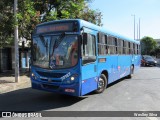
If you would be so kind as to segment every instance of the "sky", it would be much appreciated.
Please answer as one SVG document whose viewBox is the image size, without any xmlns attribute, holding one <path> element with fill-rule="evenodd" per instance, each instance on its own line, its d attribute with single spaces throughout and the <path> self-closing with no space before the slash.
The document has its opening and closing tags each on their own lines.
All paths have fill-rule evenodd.
<svg viewBox="0 0 160 120">
<path fill-rule="evenodd" d="M 89 4 L 90 8 L 94 9 L 94 10 L 98 9 L 101 13 L 102 12 L 103 17 L 102 21 L 103 27 L 109 30 L 120 34 L 127 37 L 134 39 L 134 16 L 132 15 L 135 15 L 135 36 L 137 39 L 137 23 L 139 26 L 139 18 L 140 20 L 140 38 L 142 38 L 145 36 L 149 36 L 155 39 L 160 39 L 160 0 L 92 0 L 92 3 Z"/>
</svg>

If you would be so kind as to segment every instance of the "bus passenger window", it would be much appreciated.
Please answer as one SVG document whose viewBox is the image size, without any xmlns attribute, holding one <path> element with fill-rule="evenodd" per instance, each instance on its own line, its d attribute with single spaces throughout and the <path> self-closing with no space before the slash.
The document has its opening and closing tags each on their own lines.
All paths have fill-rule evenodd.
<svg viewBox="0 0 160 120">
<path fill-rule="evenodd" d="M 106 54 L 110 54 L 110 51 L 109 46 L 106 46 Z"/>
</svg>

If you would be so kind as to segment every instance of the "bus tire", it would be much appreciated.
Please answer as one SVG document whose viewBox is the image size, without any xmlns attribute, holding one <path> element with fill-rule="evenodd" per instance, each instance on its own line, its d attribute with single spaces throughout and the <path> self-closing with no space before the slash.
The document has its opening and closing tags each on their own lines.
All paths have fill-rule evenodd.
<svg viewBox="0 0 160 120">
<path fill-rule="evenodd" d="M 130 68 L 130 75 L 129 73 L 128 77 L 130 80 L 133 76 L 134 70 L 133 64 Z"/>
<path fill-rule="evenodd" d="M 105 88 L 106 90 L 107 84 L 107 79 L 105 75 L 103 74 L 101 74 L 98 81 L 98 89 L 94 91 L 96 92 L 94 93 L 99 93 L 97 94 L 104 92 Z"/>
</svg>

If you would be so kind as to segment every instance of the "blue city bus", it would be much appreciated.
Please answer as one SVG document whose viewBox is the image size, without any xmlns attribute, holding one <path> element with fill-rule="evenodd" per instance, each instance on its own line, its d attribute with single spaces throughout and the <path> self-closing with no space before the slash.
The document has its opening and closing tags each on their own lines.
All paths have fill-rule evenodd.
<svg viewBox="0 0 160 120">
<path fill-rule="evenodd" d="M 140 66 L 140 42 L 135 40 L 130 39 L 115 33 L 93 24 L 83 20 L 79 19 L 72 19 L 68 20 L 58 20 L 44 23 L 37 25 L 35 29 L 32 34 L 32 44 L 31 49 L 32 53 L 31 60 L 31 78 L 32 88 L 35 89 L 42 90 L 74 96 L 82 96 L 93 91 L 96 93 L 102 93 L 106 89 L 107 85 L 121 78 L 126 77 L 131 78 L 134 72 L 137 71 Z"/>
</svg>

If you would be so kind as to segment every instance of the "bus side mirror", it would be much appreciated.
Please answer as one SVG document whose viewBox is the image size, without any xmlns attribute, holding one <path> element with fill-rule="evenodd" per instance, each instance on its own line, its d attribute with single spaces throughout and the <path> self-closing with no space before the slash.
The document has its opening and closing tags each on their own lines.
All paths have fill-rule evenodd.
<svg viewBox="0 0 160 120">
<path fill-rule="evenodd" d="M 87 45 L 88 35 L 87 33 L 83 33 L 83 44 L 86 45 Z"/>
<path fill-rule="evenodd" d="M 35 56 L 32 57 L 34 62 L 35 60 L 36 62 L 36 57 Z"/>
<path fill-rule="evenodd" d="M 79 35 L 78 38 L 80 42 L 80 44 L 81 46 L 83 42 L 82 41 L 82 35 Z"/>
<path fill-rule="evenodd" d="M 33 55 L 34 54 L 36 53 L 33 53 L 31 58 L 34 60 L 32 61 L 36 61 L 36 55 Z"/>
<path fill-rule="evenodd" d="M 33 61 L 36 61 L 36 52 L 37 46 L 38 45 L 34 44 L 32 46 L 32 55 Z"/>
</svg>

